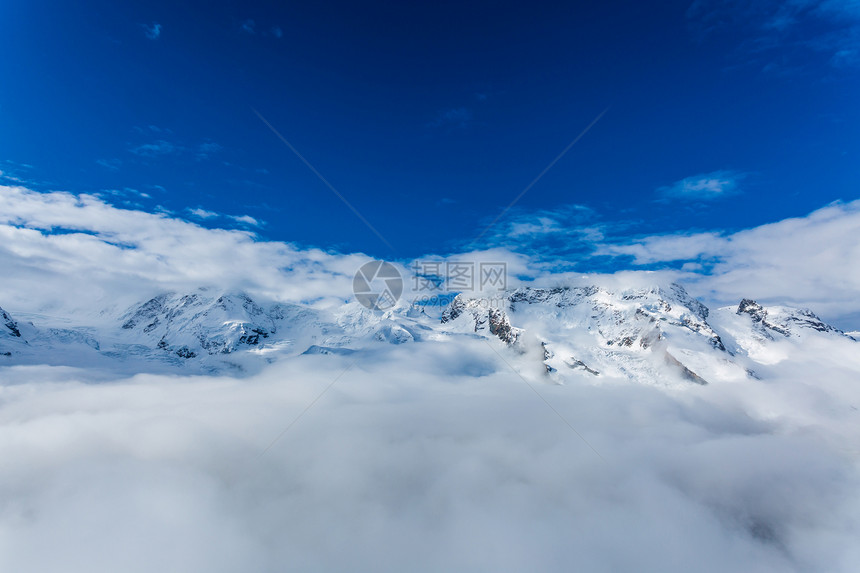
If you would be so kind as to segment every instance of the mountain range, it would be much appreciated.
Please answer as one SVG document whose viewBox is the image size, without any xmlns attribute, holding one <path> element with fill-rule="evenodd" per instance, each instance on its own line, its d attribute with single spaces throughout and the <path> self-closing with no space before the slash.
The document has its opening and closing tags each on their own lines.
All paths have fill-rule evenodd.
<svg viewBox="0 0 860 573">
<path fill-rule="evenodd" d="M 618 378 L 658 385 L 702 384 L 750 380 L 767 376 L 768 366 L 791 357 L 792 346 L 805 344 L 808 338 L 854 343 L 855 339 L 821 320 L 812 311 L 781 306 L 764 306 L 745 298 L 738 305 L 710 310 L 675 283 L 627 288 L 602 284 L 568 285 L 549 288 L 522 287 L 488 296 L 456 295 L 446 307 L 412 305 L 404 300 L 386 312 L 370 310 L 353 301 L 332 309 L 255 299 L 243 292 L 221 292 L 204 288 L 189 293 L 164 293 L 120 311 L 104 310 L 94 314 L 92 324 L 81 326 L 82 318 L 26 315 L 27 321 L 0 308 L 0 364 L 48 364 L 58 366 L 90 366 L 135 372 L 252 373 L 271 362 L 305 354 L 347 354 L 372 350 L 386 344 L 456 343 L 459 338 L 483 339 L 501 354 L 536 368 L 549 381 L 564 383 L 577 380 L 595 383 Z"/>
</svg>

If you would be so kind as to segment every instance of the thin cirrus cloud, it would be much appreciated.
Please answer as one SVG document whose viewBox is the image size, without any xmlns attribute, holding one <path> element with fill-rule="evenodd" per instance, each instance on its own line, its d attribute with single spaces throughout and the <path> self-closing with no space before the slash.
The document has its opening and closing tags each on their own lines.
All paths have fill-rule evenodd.
<svg viewBox="0 0 860 573">
<path fill-rule="evenodd" d="M 209 220 L 222 219 L 231 220 L 246 226 L 257 227 L 262 227 L 263 223 L 257 219 L 249 215 L 228 215 L 205 209 L 197 207 L 199 208 L 188 209 L 188 212 L 192 217 L 203 220 Z"/>
<path fill-rule="evenodd" d="M 137 145 L 130 148 L 129 152 L 140 157 L 151 158 L 170 156 L 177 156 L 185 154 L 193 157 L 198 160 L 207 160 L 224 149 L 222 145 L 212 141 L 205 141 L 197 145 L 189 146 L 179 144 L 163 139 Z M 100 160 L 96 162 L 105 167 L 110 168 L 111 163 L 106 160 Z"/>
<path fill-rule="evenodd" d="M 195 154 L 198 159 L 208 159 L 211 155 L 219 152 L 223 150 L 223 146 L 217 143 L 209 141 L 207 141 L 197 146 Z"/>
<path fill-rule="evenodd" d="M 740 172 L 728 170 L 721 170 L 688 177 L 677 181 L 671 185 L 658 188 L 657 193 L 662 200 L 676 200 L 709 201 L 733 195 L 740 193 L 740 182 L 746 175 Z"/>
<path fill-rule="evenodd" d="M 430 127 L 437 128 L 449 127 L 450 128 L 465 128 L 473 121 L 473 113 L 471 109 L 464 107 L 441 110 L 437 115 L 435 119 L 428 124 Z"/>
<path fill-rule="evenodd" d="M 259 32 L 257 22 L 253 19 L 247 19 L 242 21 L 239 27 L 240 32 L 251 35 L 255 35 L 259 34 L 263 36 L 270 36 L 280 40 L 284 35 L 284 30 L 279 26 L 273 26 L 267 29 L 260 29 Z"/>
<path fill-rule="evenodd" d="M 174 154 L 183 151 L 183 148 L 166 140 L 157 140 L 157 141 L 143 144 L 133 147 L 129 151 L 133 154 L 144 157 L 154 157 Z"/>
<path fill-rule="evenodd" d="M 736 60 L 761 66 L 762 71 L 770 73 L 791 74 L 807 68 L 802 64 L 805 58 L 817 54 L 823 56 L 833 68 L 852 68 L 860 64 L 860 3 L 852 0 L 796 0 L 788 2 L 773 2 L 766 0 L 695 0 L 687 11 L 687 18 L 694 32 L 704 40 L 726 30 L 742 33 L 745 39 L 739 42 L 732 56 Z"/>
<path fill-rule="evenodd" d="M 154 21 L 151 25 L 143 24 L 142 26 L 146 37 L 151 40 L 157 40 L 161 35 L 162 29 L 162 25 Z"/>
<path fill-rule="evenodd" d="M 122 164 L 121 160 L 117 159 L 109 159 L 101 158 L 96 160 L 96 164 L 101 166 L 112 171 L 118 171 Z"/>
</svg>

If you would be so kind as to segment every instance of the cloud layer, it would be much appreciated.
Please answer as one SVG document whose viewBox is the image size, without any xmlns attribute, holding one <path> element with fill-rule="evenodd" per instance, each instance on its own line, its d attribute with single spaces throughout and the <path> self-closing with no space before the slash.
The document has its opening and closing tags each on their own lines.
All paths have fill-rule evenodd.
<svg viewBox="0 0 860 573">
<path fill-rule="evenodd" d="M 856 412 L 846 405 L 860 399 L 848 370 L 822 381 L 806 377 L 818 366 L 814 358 L 777 382 L 702 387 L 674 393 L 609 380 L 603 386 L 537 386 L 539 393 L 600 452 L 600 458 L 482 341 L 464 343 L 407 345 L 362 357 L 304 356 L 246 380 L 141 376 L 111 383 L 87 384 L 87 373 L 33 368 L 6 369 L 16 384 L 0 386 L 0 457 L 17 461 L 0 469 L 0 569 L 14 571 L 185 571 L 284 570 L 416 571 L 631 570 L 688 571 L 852 571 L 858 566 L 858 496 Z M 281 433 L 338 376 L 337 382 L 287 433 Z"/>
<path fill-rule="evenodd" d="M 0 570 L 19 571 L 280 571 L 285 567 L 305 571 L 570 571 L 658 570 L 663 571 L 856 571 L 860 561 L 860 479 L 857 462 L 860 359 L 854 341 L 809 339 L 792 347 L 790 359 L 769 366 L 767 379 L 670 390 L 601 377 L 601 384 L 550 385 L 535 369 L 532 358 L 466 335 L 455 342 L 434 341 L 374 347 L 357 354 L 300 356 L 277 362 L 250 379 L 140 375 L 106 380 L 104 372 L 42 366 L 0 366 L 0 460 L 15 460 L 0 467 Z M 369 257 L 331 253 L 261 239 L 249 231 L 207 229 L 171 215 L 120 209 L 95 196 L 0 187 L 0 306 L 48 313 L 77 311 L 87 320 L 98 321 L 97 309 L 139 301 L 148 293 L 208 286 L 239 288 L 274 299 L 339 304 L 350 297 L 353 273 Z M 712 296 L 794 299 L 839 313 L 857 308 L 859 246 L 860 202 L 831 205 L 812 214 L 733 234 L 705 233 L 650 237 L 610 245 L 600 232 L 590 238 L 593 250 L 641 264 L 687 263 L 687 269 L 672 272 Z M 446 257 L 504 260 L 517 280 L 562 284 L 571 278 L 504 249 Z M 549 215 L 535 227 L 519 218 L 511 229 L 523 236 L 564 232 Z M 621 283 L 658 281 L 653 274 L 639 272 L 609 277 Z"/>
<path fill-rule="evenodd" d="M 6 277 L 0 286 L 0 298 L 4 307 L 29 311 L 59 308 L 95 309 L 101 305 L 137 302 L 141 297 L 168 290 L 191 290 L 201 286 L 243 289 L 280 300 L 307 301 L 330 299 L 341 301 L 350 296 L 352 275 L 368 257 L 361 255 L 337 255 L 314 249 L 301 249 L 285 243 L 260 241 L 250 231 L 210 229 L 167 215 L 117 208 L 94 196 L 60 192 L 39 193 L 18 187 L 0 187 L 0 264 Z"/>
<path fill-rule="evenodd" d="M 711 232 L 705 233 L 659 235 L 646 237 L 620 244 L 606 244 L 599 247 L 598 254 L 631 256 L 635 264 L 685 263 L 683 276 L 700 294 L 718 302 L 734 302 L 744 297 L 811 307 L 827 318 L 847 320 L 852 327 L 860 316 L 860 244 L 856 239 L 860 234 L 860 201 L 829 205 L 804 217 L 792 218 L 731 234 Z"/>
<path fill-rule="evenodd" d="M 351 297 L 352 275 L 370 257 L 360 254 L 339 254 L 261 239 L 249 231 L 205 228 L 172 215 L 116 208 L 100 197 L 59 192 L 39 193 L 20 187 L 0 187 L 0 264 L 8 277 L 0 285 L 0 305 L 13 310 L 42 311 L 66 307 L 98 309 L 106 304 L 137 303 L 142 297 L 169 290 L 190 290 L 203 286 L 245 290 L 275 300 L 341 303 Z M 860 326 L 860 246 L 851 238 L 860 235 L 860 201 L 830 205 L 803 217 L 789 219 L 735 233 L 705 232 L 618 238 L 624 227 L 611 228 L 593 221 L 593 212 L 583 207 L 516 215 L 502 225 L 499 235 L 477 251 L 429 257 L 420 260 L 506 262 L 509 286 L 525 283 L 554 284 L 571 276 L 558 270 L 587 269 L 595 261 L 613 260 L 614 268 L 662 269 L 663 279 L 681 280 L 709 304 L 736 304 L 744 296 L 765 302 L 810 307 L 827 320 L 850 330 Z M 535 258 L 540 246 L 557 246 L 571 257 L 567 260 Z M 219 219 L 254 226 L 259 223 L 243 217 L 226 216 Z M 218 214 L 198 208 L 190 214 L 203 220 Z M 401 261 L 404 274 L 413 265 L 408 261 Z"/>
</svg>

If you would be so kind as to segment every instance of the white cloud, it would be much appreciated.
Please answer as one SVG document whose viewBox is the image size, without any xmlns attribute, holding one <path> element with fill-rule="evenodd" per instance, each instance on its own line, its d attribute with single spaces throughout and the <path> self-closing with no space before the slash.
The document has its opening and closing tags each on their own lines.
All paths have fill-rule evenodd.
<svg viewBox="0 0 860 573">
<path fill-rule="evenodd" d="M 768 379 L 671 391 L 606 378 L 601 386 L 534 384 L 556 413 L 482 341 L 465 336 L 453 343 L 431 341 L 380 348 L 350 356 L 301 356 L 279 362 L 252 378 L 153 376 L 106 380 L 103 372 L 53 367 L 0 367 L 0 459 L 16 461 L 0 465 L 0 571 L 282 570 L 285 562 L 297 570 L 402 571 L 569 571 L 572 565 L 587 571 L 856 571 L 860 562 L 860 475 L 857 467 L 860 360 L 854 343 L 798 345 L 792 359 L 770 366 Z M 100 319 L 94 309 L 136 301 L 153 292 L 210 286 L 237 288 L 280 300 L 320 299 L 338 304 L 350 296 L 353 272 L 368 259 L 260 240 L 250 232 L 205 228 L 171 216 L 117 208 L 96 196 L 0 187 L 0 306 L 44 312 L 83 308 L 88 321 Z M 608 253 L 632 255 L 643 263 L 679 260 L 714 268 L 714 275 L 698 279 L 722 293 L 751 289 L 844 303 L 860 289 L 859 202 L 829 206 L 809 215 L 738 233 L 647 238 L 642 243 L 605 247 Z M 511 276 L 538 276 L 529 257 L 502 248 L 467 254 L 479 260 L 507 261 Z M 639 273 L 610 277 L 623 284 L 653 280 L 654 275 Z M 522 372 L 533 358 L 509 352 L 505 359 Z M 563 416 L 600 454 L 600 458 L 555 414 Z M 566 276 L 543 274 L 540 280 L 564 282 Z M 190 213 L 204 218 L 218 214 L 198 208 Z M 274 440 L 311 404 L 298 423 Z"/>
<path fill-rule="evenodd" d="M 5 171 L 0 170 L 0 178 L 9 182 L 20 183 L 25 183 L 27 182 L 23 179 L 9 173 L 3 172 Z"/>
<path fill-rule="evenodd" d="M 200 208 L 196 208 L 192 209 L 189 209 L 189 213 L 193 216 L 201 219 L 205 219 L 218 218 L 222 216 L 218 213 L 213 211 L 211 211 Z"/>
<path fill-rule="evenodd" d="M 192 289 L 202 286 L 243 289 L 281 300 L 344 300 L 350 296 L 352 275 L 368 257 L 361 255 L 337 255 L 314 249 L 299 249 L 287 243 L 259 241 L 251 232 L 236 230 L 208 229 L 168 215 L 118 208 L 93 195 L 74 195 L 62 192 L 38 193 L 19 187 L 0 187 L 0 264 L 4 278 L 0 283 L 0 307 L 31 311 L 50 308 L 92 309 L 101 306 L 135 302 L 148 294 L 170 290 Z M 208 212 L 202 210 L 194 214 L 205 217 Z"/>
<path fill-rule="evenodd" d="M 847 406 L 860 398 L 850 373 L 817 379 L 812 365 L 786 374 L 776 383 L 715 385 L 676 392 L 609 381 L 602 386 L 537 384 L 540 393 L 601 453 L 599 458 L 482 341 L 466 340 L 459 344 L 425 343 L 392 347 L 361 359 L 282 437 L 271 443 L 354 358 L 309 355 L 272 367 L 252 379 L 143 376 L 88 385 L 88 372 L 31 367 L 3 370 L 16 383 L 0 387 L 0 458 L 16 462 L 0 466 L 0 558 L 3 571 L 278 571 L 286 564 L 301 571 L 569 571 L 572 564 L 586 571 L 855 571 L 858 565 L 858 492 L 856 412 Z"/>
<path fill-rule="evenodd" d="M 216 219 L 228 219 L 247 226 L 262 227 L 263 225 L 260 221 L 255 218 L 248 215 L 234 216 L 236 215 L 227 215 L 201 208 L 187 209 L 187 212 L 192 216 L 199 219 L 209 220 Z"/>
<path fill-rule="evenodd" d="M 726 170 L 721 170 L 709 173 L 692 176 L 677 181 L 670 186 L 661 187 L 656 191 L 663 199 L 677 199 L 698 201 L 703 200 L 711 200 L 729 196 L 739 193 L 739 182 L 745 175 L 738 172 Z"/>
<path fill-rule="evenodd" d="M 837 203 L 818 210 L 805 217 L 792 218 L 732 234 L 708 233 L 663 235 L 647 237 L 625 244 L 600 246 L 598 254 L 631 255 L 637 264 L 644 265 L 665 262 L 682 262 L 705 263 L 707 274 L 691 274 L 686 277 L 688 281 L 693 281 L 700 293 L 717 302 L 730 303 L 744 297 L 808 306 L 820 314 L 833 320 L 842 320 L 860 323 L 860 244 L 860 200 L 848 203 Z"/>
<path fill-rule="evenodd" d="M 243 215 L 241 216 L 231 216 L 230 218 L 237 222 L 256 227 L 262 226 L 260 222 L 256 219 L 248 215 Z"/>
</svg>

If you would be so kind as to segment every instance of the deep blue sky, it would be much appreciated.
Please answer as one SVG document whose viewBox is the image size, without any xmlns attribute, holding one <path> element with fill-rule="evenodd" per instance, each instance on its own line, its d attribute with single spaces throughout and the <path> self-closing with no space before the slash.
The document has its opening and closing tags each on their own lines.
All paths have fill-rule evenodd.
<svg viewBox="0 0 860 573">
<path fill-rule="evenodd" d="M 167 210 L 196 221 L 192 209 L 257 218 L 261 237 L 397 258 L 452 251 L 475 237 L 606 107 L 610 110 L 519 202 L 488 236 L 535 215 L 554 216 L 565 225 L 598 226 L 615 235 L 699 229 L 739 229 L 806 213 L 831 201 L 860 197 L 860 9 L 855 2 L 670 2 L 312 2 L 268 4 L 255 2 L 147 3 L 86 1 L 73 3 L 8 0 L 0 6 L 0 170 L 34 188 L 104 193 L 113 203 Z M 255 108 L 397 248 L 392 252 L 253 113 Z M 210 217 L 201 224 L 244 227 L 236 219 Z"/>
</svg>

